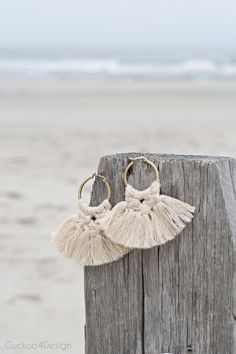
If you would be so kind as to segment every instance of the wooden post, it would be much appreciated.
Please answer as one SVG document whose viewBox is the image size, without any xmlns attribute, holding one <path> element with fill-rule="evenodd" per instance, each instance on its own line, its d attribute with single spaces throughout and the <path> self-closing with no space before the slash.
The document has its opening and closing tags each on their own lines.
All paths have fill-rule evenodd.
<svg viewBox="0 0 236 354">
<path fill-rule="evenodd" d="M 98 172 L 108 178 L 112 190 L 111 202 L 113 206 L 124 198 L 123 172 L 128 162 L 128 157 L 145 155 L 158 165 L 161 179 L 161 192 L 196 206 L 195 218 L 176 239 L 162 246 L 148 250 L 132 251 L 122 259 L 111 264 L 97 267 L 86 267 L 85 272 L 86 329 L 86 354 L 158 354 L 165 353 L 182 354 L 186 353 L 203 354 L 236 354 L 236 274 L 234 269 L 236 237 L 236 160 L 224 157 L 188 156 L 148 154 L 135 154 L 131 153 L 103 157 L 100 162 Z M 148 165 L 137 162 L 128 181 L 138 189 L 146 188 L 154 178 L 153 172 Z M 106 195 L 100 183 L 96 181 L 92 196 L 92 204 L 99 203 Z"/>
</svg>

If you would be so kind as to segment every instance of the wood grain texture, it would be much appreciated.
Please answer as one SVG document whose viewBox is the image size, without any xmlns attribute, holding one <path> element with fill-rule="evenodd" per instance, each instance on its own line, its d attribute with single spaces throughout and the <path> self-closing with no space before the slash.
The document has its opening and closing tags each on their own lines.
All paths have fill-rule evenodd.
<svg viewBox="0 0 236 354">
<path fill-rule="evenodd" d="M 165 353 L 182 354 L 186 353 L 205 354 L 236 354 L 236 286 L 235 263 L 236 229 L 236 160 L 223 157 L 181 156 L 173 155 L 143 154 L 152 160 L 159 168 L 161 179 L 161 192 L 196 206 L 196 212 L 193 220 L 176 239 L 164 245 L 148 250 L 133 251 L 120 260 L 108 265 L 85 268 L 86 334 L 86 354 L 158 354 Z M 130 156 L 140 156 L 141 154 L 131 153 L 102 157 L 97 171 L 109 180 L 112 193 L 111 200 L 112 206 L 124 199 L 123 172 Z M 138 189 L 146 188 L 154 178 L 154 174 L 150 167 L 138 161 L 130 174 L 129 182 Z M 105 195 L 105 190 L 98 180 L 94 185 L 91 203 L 96 204 L 101 202 Z"/>
</svg>

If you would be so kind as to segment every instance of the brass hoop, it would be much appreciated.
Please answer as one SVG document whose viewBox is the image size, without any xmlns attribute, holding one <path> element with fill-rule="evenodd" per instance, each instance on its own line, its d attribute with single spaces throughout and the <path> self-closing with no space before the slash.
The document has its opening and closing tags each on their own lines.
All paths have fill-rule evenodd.
<svg viewBox="0 0 236 354">
<path fill-rule="evenodd" d="M 128 183 L 127 173 L 128 174 L 129 169 L 133 166 L 134 162 L 138 160 L 142 160 L 144 162 L 148 164 L 154 169 L 156 176 L 156 180 L 158 180 L 160 179 L 159 172 L 155 164 L 144 156 L 139 156 L 141 157 L 129 158 L 131 161 L 126 168 L 124 174 L 124 182 L 126 187 Z"/>
<path fill-rule="evenodd" d="M 82 192 L 84 187 L 86 183 L 94 178 L 96 179 L 97 178 L 101 178 L 106 187 L 107 191 L 107 198 L 105 198 L 109 200 L 111 195 L 111 190 L 109 184 L 107 180 L 104 176 L 96 174 L 97 173 L 93 173 L 93 175 L 85 179 L 81 184 L 79 188 L 78 195 L 78 199 L 81 199 L 82 197 Z"/>
</svg>

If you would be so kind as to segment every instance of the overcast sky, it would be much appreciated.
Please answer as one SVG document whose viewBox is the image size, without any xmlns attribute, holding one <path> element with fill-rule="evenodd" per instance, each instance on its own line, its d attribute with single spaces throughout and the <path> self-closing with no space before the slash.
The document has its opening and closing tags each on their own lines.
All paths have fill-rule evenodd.
<svg viewBox="0 0 236 354">
<path fill-rule="evenodd" d="M 0 0 L 0 47 L 22 46 L 26 47 L 35 46 L 72 46 L 101 46 L 123 47 L 128 46 L 145 47 L 197 47 L 220 48 L 230 50 L 235 49 L 236 43 L 236 0 L 98 0 Z"/>
</svg>

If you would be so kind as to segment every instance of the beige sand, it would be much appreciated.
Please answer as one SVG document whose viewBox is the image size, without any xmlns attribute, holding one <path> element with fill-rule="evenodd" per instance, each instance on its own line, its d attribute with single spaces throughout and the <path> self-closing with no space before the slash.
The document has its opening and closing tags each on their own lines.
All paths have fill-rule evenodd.
<svg viewBox="0 0 236 354">
<path fill-rule="evenodd" d="M 228 155 L 236 156 L 236 83 L 167 83 L 135 82 L 79 82 L 57 81 L 45 82 L 27 82 L 0 82 L 0 123 L 1 145 L 0 153 L 1 169 L 0 200 L 1 213 L 0 218 L 1 285 L 0 300 L 0 339 L 3 353 L 10 350 L 4 350 L 4 342 L 11 341 L 15 344 L 22 341 L 34 343 L 45 341 L 52 343 L 69 343 L 72 347 L 65 352 L 74 354 L 83 353 L 83 335 L 84 315 L 83 292 L 83 273 L 81 268 L 73 262 L 62 257 L 52 246 L 49 241 L 49 235 L 63 218 L 76 212 L 76 196 L 78 183 L 95 170 L 101 155 L 129 151 Z M 43 349 L 37 350 L 14 350 L 14 354 L 18 353 L 43 353 Z M 48 350 L 48 353 L 60 353 L 60 350 Z"/>
</svg>

